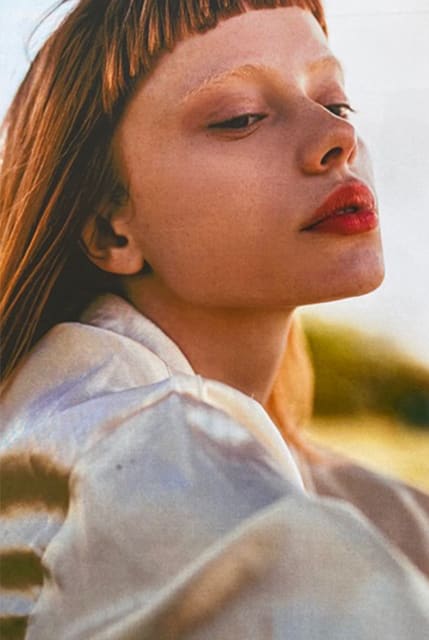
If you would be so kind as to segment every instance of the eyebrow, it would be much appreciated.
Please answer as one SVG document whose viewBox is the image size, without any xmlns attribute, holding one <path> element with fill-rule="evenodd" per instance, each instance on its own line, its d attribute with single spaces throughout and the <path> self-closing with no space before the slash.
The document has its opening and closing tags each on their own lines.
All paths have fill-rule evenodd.
<svg viewBox="0 0 429 640">
<path fill-rule="evenodd" d="M 270 79 L 278 82 L 279 76 L 278 72 L 272 68 L 263 64 L 251 64 L 249 63 L 233 69 L 229 69 L 223 72 L 209 76 L 199 85 L 189 90 L 182 99 L 182 103 L 186 102 L 198 95 L 208 92 L 214 88 L 225 84 L 229 81 L 236 78 L 243 79 L 255 78 Z M 334 69 L 340 72 L 342 79 L 345 75 L 341 64 L 335 56 L 331 55 L 327 55 L 311 62 L 305 69 L 306 73 L 310 75 L 330 68 Z"/>
</svg>

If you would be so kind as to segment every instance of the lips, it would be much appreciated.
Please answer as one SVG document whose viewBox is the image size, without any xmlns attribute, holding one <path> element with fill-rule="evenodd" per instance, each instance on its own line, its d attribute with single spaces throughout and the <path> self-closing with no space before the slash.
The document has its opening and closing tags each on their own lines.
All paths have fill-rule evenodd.
<svg viewBox="0 0 429 640">
<path fill-rule="evenodd" d="M 313 232 L 335 233 L 343 235 L 348 235 L 370 231 L 378 226 L 377 206 L 374 195 L 368 187 L 361 182 L 353 181 L 342 185 L 333 192 L 314 213 L 309 223 L 303 227 L 303 231 Z"/>
</svg>

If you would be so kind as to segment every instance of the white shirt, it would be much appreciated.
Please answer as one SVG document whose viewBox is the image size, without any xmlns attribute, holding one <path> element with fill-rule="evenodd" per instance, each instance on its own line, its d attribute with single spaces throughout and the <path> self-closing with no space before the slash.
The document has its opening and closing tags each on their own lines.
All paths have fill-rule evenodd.
<svg viewBox="0 0 429 640">
<path fill-rule="evenodd" d="M 230 387 L 197 376 L 179 349 L 162 331 L 123 300 L 111 295 L 98 299 L 77 323 L 60 324 L 39 342 L 20 369 L 2 403 L 2 471 L 4 480 L 1 549 L 7 566 L 26 561 L 31 570 L 22 579 L 5 576 L 0 614 L 8 624 L 20 626 L 28 640 L 220 639 L 368 640 L 378 638 L 421 640 L 429 635 L 429 583 L 405 547 L 362 514 L 366 510 L 336 499 L 321 497 L 311 490 L 291 452 L 260 404 Z M 307 465 L 306 472 L 320 485 L 325 471 L 313 472 Z M 423 507 L 415 518 L 429 519 Z M 409 502 L 417 495 L 407 489 Z"/>
</svg>

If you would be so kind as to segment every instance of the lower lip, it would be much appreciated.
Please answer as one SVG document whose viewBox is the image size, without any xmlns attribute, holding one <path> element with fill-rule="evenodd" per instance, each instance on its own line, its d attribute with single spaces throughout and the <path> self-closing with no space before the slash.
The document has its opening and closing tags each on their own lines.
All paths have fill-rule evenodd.
<svg viewBox="0 0 429 640">
<path fill-rule="evenodd" d="M 308 231 L 320 233 L 330 233 L 342 235 L 350 235 L 359 234 L 373 230 L 378 227 L 378 218 L 375 212 L 371 210 L 360 210 L 360 211 L 329 216 L 308 229 Z"/>
</svg>

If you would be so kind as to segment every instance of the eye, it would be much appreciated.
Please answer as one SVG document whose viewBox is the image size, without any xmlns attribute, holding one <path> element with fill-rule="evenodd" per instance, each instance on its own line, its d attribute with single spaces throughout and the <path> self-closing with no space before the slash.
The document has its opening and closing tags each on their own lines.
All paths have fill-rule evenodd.
<svg viewBox="0 0 429 640">
<path fill-rule="evenodd" d="M 220 122 L 211 124 L 207 127 L 210 129 L 238 130 L 244 130 L 248 129 L 257 122 L 262 120 L 267 116 L 264 114 L 245 114 Z"/>
<path fill-rule="evenodd" d="M 335 115 L 339 117 L 344 119 L 348 119 L 349 115 L 357 112 L 347 103 L 339 103 L 335 104 L 326 105 L 325 108 Z"/>
</svg>

